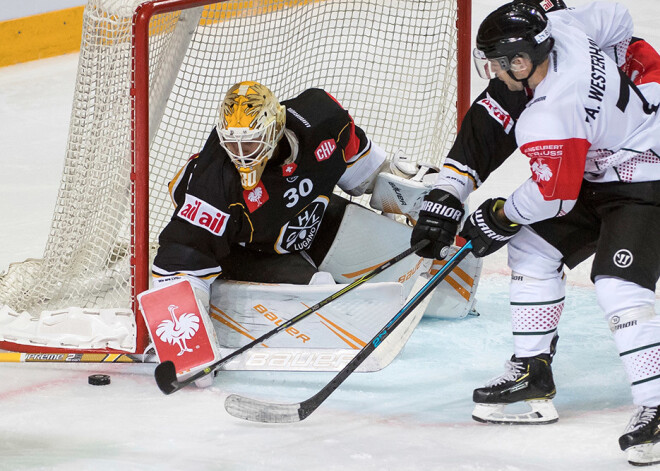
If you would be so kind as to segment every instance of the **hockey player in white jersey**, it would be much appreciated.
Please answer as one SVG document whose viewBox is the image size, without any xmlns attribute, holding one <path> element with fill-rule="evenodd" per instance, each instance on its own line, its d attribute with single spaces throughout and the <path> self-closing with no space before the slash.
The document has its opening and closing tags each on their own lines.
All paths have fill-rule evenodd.
<svg viewBox="0 0 660 471">
<path fill-rule="evenodd" d="M 646 236 L 660 228 L 660 120 L 657 111 L 660 100 L 660 84 L 652 83 L 635 84 L 619 69 L 632 32 L 632 22 L 626 9 L 617 4 L 588 4 L 588 16 L 577 11 L 559 11 L 547 15 L 533 2 L 512 2 L 501 7 L 486 18 L 478 30 L 475 63 L 483 76 L 499 78 L 512 91 L 522 91 L 530 98 L 514 129 L 516 142 L 530 161 L 532 176 L 507 199 L 488 200 L 471 215 L 461 234 L 473 241 L 476 255 L 485 256 L 509 242 L 509 264 L 512 270 L 511 296 L 514 354 L 504 375 L 474 392 L 475 420 L 503 423 L 550 423 L 559 418 L 551 402 L 555 389 L 550 365 L 557 338 L 555 332 L 563 308 L 564 290 L 563 264 L 572 268 L 595 252 L 591 277 L 595 283 L 599 304 L 605 313 L 632 386 L 633 401 L 639 408 L 619 442 L 633 464 L 652 464 L 659 459 L 651 447 L 659 439 L 660 369 L 660 322 L 655 316 L 655 285 L 660 274 L 660 241 Z M 437 189 L 446 191 L 448 185 L 454 187 L 454 200 L 446 197 L 446 205 L 452 206 L 471 189 L 458 178 L 441 177 Z M 533 406 L 529 414 L 507 414 L 503 405 L 526 400 Z M 428 215 L 428 210 L 420 213 L 421 224 Z M 435 236 L 426 229 L 429 239 Z M 437 250 L 443 242 L 433 244 Z"/>
</svg>

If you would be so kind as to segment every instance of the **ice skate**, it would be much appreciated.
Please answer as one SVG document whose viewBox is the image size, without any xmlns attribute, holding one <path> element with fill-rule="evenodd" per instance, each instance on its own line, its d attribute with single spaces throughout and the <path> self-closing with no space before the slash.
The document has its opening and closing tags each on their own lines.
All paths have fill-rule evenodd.
<svg viewBox="0 0 660 471">
<path fill-rule="evenodd" d="M 481 422 L 504 424 L 544 424 L 553 423 L 558 420 L 558 415 L 551 399 L 555 396 L 556 392 L 551 369 L 551 354 L 542 354 L 534 357 L 524 358 L 517 358 L 515 355 L 505 363 L 506 370 L 503 375 L 489 382 L 485 387 L 474 390 L 473 400 L 476 404 L 472 414 L 472 419 Z M 518 412 L 504 410 L 514 403 L 524 404 L 530 410 Z"/>
<path fill-rule="evenodd" d="M 619 443 L 621 450 L 626 451 L 628 460 L 630 464 L 638 466 L 645 466 L 660 463 L 660 433 L 660 414 L 659 407 L 639 407 L 631 419 L 623 434 L 619 439 Z"/>
</svg>

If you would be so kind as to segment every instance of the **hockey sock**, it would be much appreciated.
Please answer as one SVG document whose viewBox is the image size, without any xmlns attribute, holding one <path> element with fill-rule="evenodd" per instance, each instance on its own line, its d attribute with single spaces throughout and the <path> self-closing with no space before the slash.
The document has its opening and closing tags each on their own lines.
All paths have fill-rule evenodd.
<svg viewBox="0 0 660 471">
<path fill-rule="evenodd" d="M 514 354 L 520 358 L 532 357 L 541 354 L 550 354 L 552 341 L 557 334 L 557 327 L 564 307 L 565 287 L 565 282 L 561 274 L 547 279 L 539 279 L 513 272 L 510 288 L 510 300 L 512 320 L 512 330 L 514 338 Z"/>
<path fill-rule="evenodd" d="M 605 312 L 616 345 L 630 383 L 634 405 L 654 407 L 660 405 L 660 320 L 656 315 L 654 307 L 655 293 L 631 282 L 613 277 L 597 277 L 595 285 L 599 303 Z"/>
</svg>

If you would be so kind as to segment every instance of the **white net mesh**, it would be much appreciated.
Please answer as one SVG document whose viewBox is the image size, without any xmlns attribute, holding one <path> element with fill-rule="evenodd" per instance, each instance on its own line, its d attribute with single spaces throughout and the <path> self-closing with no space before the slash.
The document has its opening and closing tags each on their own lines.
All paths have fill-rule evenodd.
<svg viewBox="0 0 660 471">
<path fill-rule="evenodd" d="M 244 79 L 265 83 L 281 101 L 293 97 L 308 87 L 321 87 L 336 97 L 374 141 L 391 154 L 399 148 L 415 160 L 441 161 L 452 142 L 456 132 L 456 0 L 268 0 L 256 1 L 236 0 L 152 17 L 149 29 L 150 131 L 149 234 L 135 234 L 148 239 L 152 248 L 173 210 L 166 186 L 186 160 L 201 149 L 213 126 L 219 102 L 231 85 Z M 79 66 L 65 166 L 48 242 L 42 259 L 13 264 L 0 279 L 0 304 L 37 315 L 42 311 L 76 306 L 94 308 L 126 308 L 132 305 L 131 245 L 132 189 L 131 123 L 132 15 L 140 0 L 90 0 L 85 10 Z"/>
</svg>

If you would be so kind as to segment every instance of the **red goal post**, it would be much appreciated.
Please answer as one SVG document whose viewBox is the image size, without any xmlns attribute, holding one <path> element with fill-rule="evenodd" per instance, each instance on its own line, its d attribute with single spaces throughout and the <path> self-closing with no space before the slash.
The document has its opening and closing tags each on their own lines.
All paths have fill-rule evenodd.
<svg viewBox="0 0 660 471">
<path fill-rule="evenodd" d="M 338 99 L 370 137 L 391 155 L 399 149 L 414 159 L 441 163 L 454 140 L 458 124 L 470 105 L 471 0 L 230 0 L 219 2 L 204 0 L 89 0 L 84 12 L 83 33 L 65 167 L 44 258 L 15 264 L 0 279 L 0 305 L 37 318 L 44 312 L 72 309 L 131 309 L 138 329 L 134 351 L 143 351 L 148 341 L 135 297 L 149 287 L 150 267 L 157 245 L 157 237 L 173 211 L 166 185 L 190 155 L 199 152 L 212 128 L 220 100 L 230 85 L 241 80 L 257 80 L 270 87 L 280 100 L 291 98 L 308 87 L 322 87 Z M 10 350 L 51 352 L 51 346 L 19 346 L 9 343 Z M 0 348 L 9 348 L 3 341 L 0 331 Z M 106 350 L 123 350 L 106 344 Z"/>
</svg>

